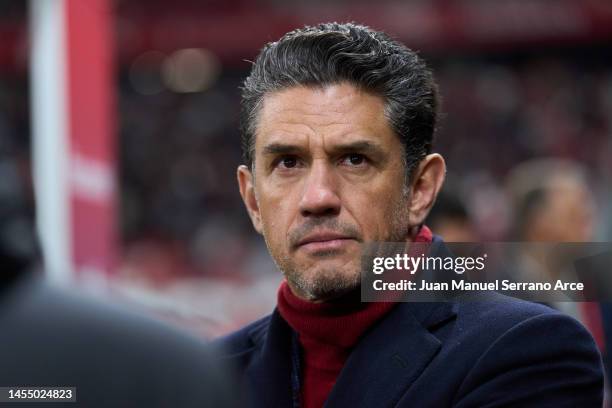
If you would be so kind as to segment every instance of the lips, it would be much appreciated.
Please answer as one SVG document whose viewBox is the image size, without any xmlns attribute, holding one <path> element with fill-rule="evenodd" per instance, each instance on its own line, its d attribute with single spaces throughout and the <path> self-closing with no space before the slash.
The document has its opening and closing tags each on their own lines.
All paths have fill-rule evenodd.
<svg viewBox="0 0 612 408">
<path fill-rule="evenodd" d="M 299 241 L 297 246 L 299 249 L 303 249 L 314 252 L 325 251 L 332 251 L 341 249 L 352 241 L 354 241 L 354 238 L 341 234 L 330 232 L 321 232 L 314 234 L 310 234 Z"/>
</svg>

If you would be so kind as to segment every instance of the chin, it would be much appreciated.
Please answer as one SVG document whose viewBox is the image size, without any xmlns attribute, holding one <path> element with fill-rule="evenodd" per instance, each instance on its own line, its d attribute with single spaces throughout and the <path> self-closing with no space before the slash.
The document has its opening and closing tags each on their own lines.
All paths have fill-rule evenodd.
<svg viewBox="0 0 612 408">
<path fill-rule="evenodd" d="M 360 286 L 360 273 L 356 270 L 339 272 L 338 270 L 323 269 L 321 270 L 313 271 L 307 276 L 287 276 L 288 280 L 296 290 L 300 292 L 300 296 L 310 301 L 325 301 L 340 297 L 359 288 Z"/>
</svg>

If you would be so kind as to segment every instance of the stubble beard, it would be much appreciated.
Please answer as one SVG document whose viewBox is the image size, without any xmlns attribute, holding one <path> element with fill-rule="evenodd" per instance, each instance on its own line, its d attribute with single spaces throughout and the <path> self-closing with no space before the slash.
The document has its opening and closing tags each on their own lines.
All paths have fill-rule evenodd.
<svg viewBox="0 0 612 408">
<path fill-rule="evenodd" d="M 308 276 L 302 272 L 290 256 L 275 253 L 266 238 L 266 244 L 276 265 L 286 278 L 290 287 L 298 297 L 315 302 L 326 301 L 340 297 L 356 290 L 360 287 L 361 279 L 361 253 L 352 271 L 340 271 L 336 268 L 322 268 L 318 269 Z M 405 242 L 411 232 L 408 223 L 408 199 L 409 191 L 406 187 L 394 205 L 389 218 L 386 222 L 391 226 L 389 235 L 378 238 L 380 242 Z M 323 253 L 319 254 L 322 258 L 336 255 L 332 252 L 327 254 Z"/>
</svg>

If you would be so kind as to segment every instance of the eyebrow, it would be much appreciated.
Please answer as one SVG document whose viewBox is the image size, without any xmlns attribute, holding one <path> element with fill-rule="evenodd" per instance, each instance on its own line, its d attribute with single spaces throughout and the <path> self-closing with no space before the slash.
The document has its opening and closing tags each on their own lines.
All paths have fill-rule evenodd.
<svg viewBox="0 0 612 408">
<path fill-rule="evenodd" d="M 281 143 L 272 143 L 263 147 L 263 154 L 266 155 L 284 154 L 300 152 L 303 149 L 296 145 L 285 144 Z"/>
<path fill-rule="evenodd" d="M 340 144 L 331 148 L 332 152 L 338 153 L 347 152 L 351 152 L 368 153 L 374 155 L 384 155 L 384 150 L 379 144 L 364 140 L 363 140 L 361 141 L 357 141 L 345 144 Z M 304 151 L 303 147 L 296 145 L 280 143 L 271 143 L 264 146 L 261 152 L 265 155 L 273 155 L 297 153 Z"/>
</svg>

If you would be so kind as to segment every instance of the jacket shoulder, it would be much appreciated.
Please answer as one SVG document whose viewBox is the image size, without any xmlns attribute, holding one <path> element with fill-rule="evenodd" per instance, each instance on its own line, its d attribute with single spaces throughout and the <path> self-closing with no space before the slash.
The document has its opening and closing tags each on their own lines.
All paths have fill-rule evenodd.
<svg viewBox="0 0 612 408">
<path fill-rule="evenodd" d="M 588 331 L 575 319 L 543 304 L 535 303 L 506 296 L 498 293 L 493 292 L 484 294 L 475 301 L 462 301 L 455 304 L 456 320 L 447 330 L 452 330 L 446 334 L 444 328 L 440 334 L 444 337 L 456 338 L 484 348 L 502 336 L 512 333 L 514 328 L 521 327 L 533 328 L 533 322 L 548 322 L 553 321 L 561 327 L 585 333 L 581 338 L 594 344 Z M 536 333 L 532 347 L 546 344 L 557 339 L 547 339 L 547 341 L 535 341 L 536 339 L 543 340 L 540 332 L 535 327 Z"/>
<path fill-rule="evenodd" d="M 460 406 L 485 406 L 491 403 L 491 389 L 502 395 L 511 395 L 518 401 L 539 401 L 540 406 L 558 406 L 572 401 L 571 406 L 601 406 L 603 385 L 603 371 L 600 355 L 591 335 L 580 323 L 573 318 L 553 310 L 533 313 L 535 308 L 531 306 L 526 309 L 532 313 L 519 320 L 513 319 L 513 324 L 494 339 L 482 352 L 465 378 L 458 394 L 462 396 Z M 531 387 L 523 387 L 527 378 L 530 382 Z M 567 394 L 568 389 L 573 389 L 571 395 Z"/>
<path fill-rule="evenodd" d="M 547 306 L 492 293 L 482 302 L 466 302 L 458 305 L 456 321 L 445 335 L 450 350 L 448 355 L 465 357 L 461 384 L 458 389 L 454 403 L 459 407 L 487 406 L 493 403 L 494 395 L 506 395 L 509 401 L 539 401 L 548 406 L 553 406 L 562 401 L 576 402 L 573 406 L 601 406 L 603 375 L 600 355 L 592 337 L 585 327 L 573 318 Z M 564 392 L 579 383 L 581 388 L 575 388 L 571 398 Z M 525 388 L 525 382 L 528 377 L 531 385 Z M 455 361 L 456 366 L 461 365 L 460 359 Z M 526 402 L 523 406 L 533 406 Z"/>
<path fill-rule="evenodd" d="M 481 327 L 483 323 L 503 324 L 515 324 L 527 319 L 540 315 L 561 314 L 558 311 L 546 305 L 532 302 L 511 297 L 495 292 L 481 293 L 473 299 L 466 299 L 458 302 L 458 313 L 459 317 L 463 316 Z"/>
</svg>

